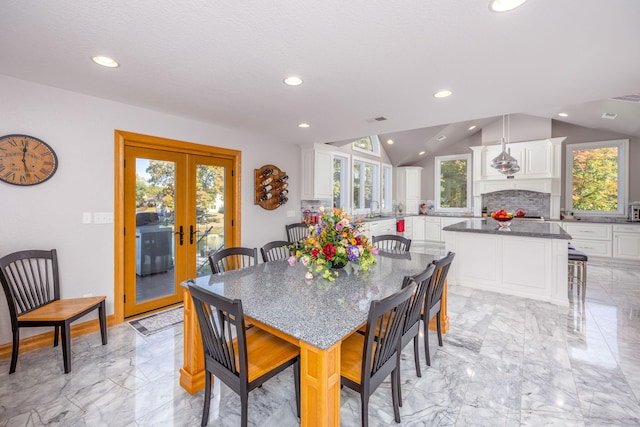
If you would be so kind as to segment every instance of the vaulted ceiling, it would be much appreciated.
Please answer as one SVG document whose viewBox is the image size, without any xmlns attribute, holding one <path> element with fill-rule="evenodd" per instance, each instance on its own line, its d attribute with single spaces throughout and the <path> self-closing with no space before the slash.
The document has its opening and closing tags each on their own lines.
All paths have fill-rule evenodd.
<svg viewBox="0 0 640 427">
<path fill-rule="evenodd" d="M 409 0 L 398 2 L 383 0 L 340 0 L 218 1 L 99 0 L 79 2 L 74 0 L 36 1 L 7 0 L 0 3 L 0 74 L 137 106 L 254 132 L 266 140 L 305 144 L 408 131 L 437 135 L 440 130 L 452 126 L 461 134 L 470 125 L 494 120 L 502 115 L 517 113 L 562 120 L 582 126 L 606 129 L 625 135 L 640 135 L 640 104 L 609 99 L 640 92 L 640 58 L 638 54 L 640 2 L 636 0 L 533 0 L 508 13 L 491 13 L 487 0 L 463 1 L 439 0 Z M 90 60 L 95 55 L 111 56 L 121 63 L 116 69 L 100 68 Z M 291 74 L 301 77 L 305 82 L 296 88 L 283 85 L 283 79 Z M 454 92 L 449 98 L 437 99 L 432 95 L 443 88 Z M 604 112 L 619 114 L 614 121 L 600 118 Z M 311 124 L 306 130 L 297 127 L 302 121 Z M 567 111 L 568 118 L 556 116 Z"/>
</svg>

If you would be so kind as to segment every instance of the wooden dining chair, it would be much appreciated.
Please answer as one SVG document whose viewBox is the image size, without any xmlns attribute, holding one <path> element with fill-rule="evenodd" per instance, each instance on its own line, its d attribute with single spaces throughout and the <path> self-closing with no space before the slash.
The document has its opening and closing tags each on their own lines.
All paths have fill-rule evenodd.
<svg viewBox="0 0 640 427">
<path fill-rule="evenodd" d="M 209 256 L 209 261 L 212 273 L 216 274 L 231 270 L 247 267 L 258 264 L 257 248 L 235 247 L 231 247 L 215 252 Z"/>
<path fill-rule="evenodd" d="M 201 425 L 206 426 L 208 422 L 211 397 L 212 375 L 219 379 L 241 397 L 241 426 L 246 427 L 248 422 L 248 393 L 290 366 L 294 366 L 294 377 L 297 413 L 300 417 L 299 360 L 300 351 L 298 347 L 256 327 L 246 330 L 238 325 L 244 324 L 244 315 L 241 299 L 232 300 L 190 284 L 189 288 L 200 328 L 203 347 L 205 371 L 205 391 L 203 412 Z M 232 317 L 241 321 L 233 324 L 227 320 Z"/>
<path fill-rule="evenodd" d="M 399 382 L 398 360 L 400 356 L 399 345 L 402 335 L 404 321 L 417 285 L 411 282 L 402 289 L 389 297 L 371 302 L 365 331 L 365 335 L 355 332 L 341 342 L 341 384 L 359 393 L 361 398 L 361 423 L 363 427 L 368 426 L 368 402 L 371 395 L 386 378 L 391 374 L 391 387 L 395 421 L 400 423 L 399 404 Z"/>
<path fill-rule="evenodd" d="M 290 242 L 286 241 L 279 241 L 273 241 L 266 244 L 260 249 L 263 261 L 267 262 L 279 260 L 284 260 L 288 259 L 291 255 L 291 249 L 289 249 Z"/>
<path fill-rule="evenodd" d="M 288 240 L 290 244 L 294 244 L 306 238 L 308 234 L 309 230 L 309 225 L 303 222 L 301 223 L 295 223 L 286 225 L 286 231 Z"/>
<path fill-rule="evenodd" d="M 0 258 L 0 280 L 7 300 L 13 337 L 10 374 L 15 372 L 19 351 L 19 328 L 24 327 L 35 327 L 54 326 L 54 347 L 58 345 L 59 335 L 62 342 L 64 373 L 71 371 L 70 324 L 97 308 L 101 333 L 102 345 L 107 345 L 107 336 L 105 306 L 106 296 L 65 299 L 60 299 L 60 289 L 57 251 L 53 250 L 27 250 L 13 253 Z"/>
<path fill-rule="evenodd" d="M 430 356 L 428 336 L 428 323 L 436 315 L 436 321 L 438 340 L 439 346 L 443 346 L 440 315 L 443 290 L 450 267 L 455 255 L 453 252 L 449 252 L 444 258 L 434 261 L 435 269 L 430 282 L 426 295 L 422 316 L 424 331 L 424 340 L 427 365 L 430 366 Z"/>
<path fill-rule="evenodd" d="M 400 251 L 409 252 L 411 244 L 411 239 L 406 238 L 402 236 L 394 235 L 379 235 L 377 236 L 372 236 L 371 240 L 373 245 L 374 245 L 379 249 L 385 251 Z"/>
</svg>

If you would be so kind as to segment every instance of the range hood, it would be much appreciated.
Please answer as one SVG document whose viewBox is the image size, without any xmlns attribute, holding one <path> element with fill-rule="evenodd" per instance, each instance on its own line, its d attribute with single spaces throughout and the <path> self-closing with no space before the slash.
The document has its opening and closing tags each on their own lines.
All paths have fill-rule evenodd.
<svg viewBox="0 0 640 427">
<path fill-rule="evenodd" d="M 490 163 L 500 149 L 500 145 L 490 145 L 471 147 L 473 151 L 473 178 L 474 216 L 481 216 L 482 206 L 482 195 L 498 191 L 511 190 L 525 190 L 551 194 L 551 219 L 559 219 L 560 215 L 562 142 L 566 137 L 559 137 L 515 143 L 511 143 L 512 154 L 522 166 L 522 170 L 516 175 L 508 176 L 500 174 L 491 167 Z"/>
</svg>

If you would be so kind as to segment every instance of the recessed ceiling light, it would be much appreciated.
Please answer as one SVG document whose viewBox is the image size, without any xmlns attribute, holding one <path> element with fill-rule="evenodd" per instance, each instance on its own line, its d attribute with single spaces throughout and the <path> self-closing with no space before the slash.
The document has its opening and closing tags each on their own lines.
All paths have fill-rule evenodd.
<svg viewBox="0 0 640 427">
<path fill-rule="evenodd" d="M 424 155 L 425 153 L 425 151 L 422 151 L 417 154 L 421 155 Z"/>
<path fill-rule="evenodd" d="M 452 91 L 448 90 L 441 90 L 441 91 L 434 93 L 434 95 L 433 96 L 437 98 L 445 98 L 451 95 L 452 95 Z"/>
<path fill-rule="evenodd" d="M 611 113 L 605 112 L 601 117 L 604 119 L 614 120 L 617 116 L 619 114 L 613 113 Z"/>
<path fill-rule="evenodd" d="M 524 4 L 528 0 L 491 0 L 489 7 L 491 11 L 498 12 L 504 12 L 512 10 Z"/>
<path fill-rule="evenodd" d="M 311 126 L 307 123 L 299 123 L 298 126 L 300 128 L 308 128 Z"/>
<path fill-rule="evenodd" d="M 473 125 L 469 127 L 468 130 L 470 130 L 470 131 L 475 129 L 477 126 L 475 125 Z"/>
<path fill-rule="evenodd" d="M 287 85 L 292 86 L 297 86 L 302 84 L 303 82 L 304 81 L 300 78 L 295 76 L 291 76 L 286 78 L 282 81 Z"/>
<path fill-rule="evenodd" d="M 387 144 L 392 145 L 394 144 L 394 141 L 392 139 L 388 139 L 387 142 Z"/>
<path fill-rule="evenodd" d="M 97 64 L 106 67 L 113 68 L 119 67 L 119 63 L 113 59 L 108 57 L 102 56 L 95 56 L 91 59 Z"/>
<path fill-rule="evenodd" d="M 568 113 L 564 113 L 564 112 L 562 113 L 558 113 L 558 116 L 563 117 L 568 117 Z"/>
</svg>

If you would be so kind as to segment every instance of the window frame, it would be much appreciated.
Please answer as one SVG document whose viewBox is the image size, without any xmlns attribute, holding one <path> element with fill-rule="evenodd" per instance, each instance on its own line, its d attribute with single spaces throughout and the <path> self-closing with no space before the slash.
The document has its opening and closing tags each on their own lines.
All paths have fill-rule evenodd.
<svg viewBox="0 0 640 427">
<path fill-rule="evenodd" d="M 473 211 L 472 200 L 473 193 L 472 180 L 472 157 L 470 153 L 468 154 L 460 154 L 441 156 L 434 156 L 434 164 L 435 174 L 434 181 L 435 205 L 436 211 L 447 212 L 467 213 Z M 456 208 L 442 207 L 441 204 L 440 178 L 441 174 L 441 163 L 444 161 L 450 161 L 453 160 L 467 160 L 467 170 L 466 183 L 467 187 L 466 202 L 467 207 L 461 208 Z"/>
<path fill-rule="evenodd" d="M 334 183 L 334 176 L 335 170 L 334 166 L 336 159 L 340 159 L 342 163 L 341 177 L 340 181 L 341 191 L 340 198 L 341 204 L 340 208 L 345 212 L 349 212 L 351 207 L 352 199 L 352 189 L 353 183 L 351 180 L 351 170 L 352 166 L 351 161 L 351 155 L 342 153 L 337 153 L 333 152 L 331 157 L 332 161 L 332 183 Z M 334 197 L 332 193 L 332 203 L 334 208 L 337 207 L 334 203 Z"/>
<path fill-rule="evenodd" d="M 377 161 L 366 158 L 355 156 L 351 156 L 351 191 L 352 215 L 365 215 L 371 213 L 380 213 L 380 208 L 381 175 L 381 163 Z M 360 192 L 357 205 L 354 200 L 355 194 L 355 182 L 354 182 L 356 174 L 353 172 L 357 164 L 361 164 L 361 175 L 364 170 L 364 166 L 369 165 L 375 167 L 375 172 L 373 173 L 372 194 L 371 200 L 379 202 L 376 210 L 372 210 L 365 205 L 364 192 Z"/>
<path fill-rule="evenodd" d="M 386 163 L 381 163 L 380 168 L 380 183 L 381 187 L 380 192 L 380 213 L 388 213 L 392 212 L 393 208 L 393 165 Z"/>
<path fill-rule="evenodd" d="M 627 215 L 628 194 L 629 184 L 629 139 L 618 139 L 616 140 L 598 141 L 579 143 L 566 144 L 565 149 L 565 210 L 569 212 L 573 212 L 583 216 L 602 216 L 623 217 Z M 596 211 L 574 210 L 572 197 L 573 195 L 573 151 L 578 150 L 602 148 L 612 148 L 614 147 L 618 149 L 618 207 L 616 211 Z"/>
</svg>

